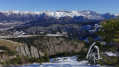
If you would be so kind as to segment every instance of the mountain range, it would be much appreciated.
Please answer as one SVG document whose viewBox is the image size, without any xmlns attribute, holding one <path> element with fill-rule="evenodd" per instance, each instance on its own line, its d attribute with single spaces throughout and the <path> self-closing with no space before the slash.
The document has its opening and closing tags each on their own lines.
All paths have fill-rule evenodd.
<svg viewBox="0 0 119 67">
<path fill-rule="evenodd" d="M 32 12 L 28 11 L 16 11 L 10 10 L 8 11 L 0 11 L 0 22 L 17 22 L 15 21 L 20 22 L 28 22 L 36 20 L 45 19 L 55 18 L 56 19 L 67 18 L 77 20 L 75 21 L 80 22 L 87 21 L 92 20 L 90 21 L 95 20 L 101 20 L 113 18 L 115 18 L 119 15 L 115 14 L 107 13 L 103 14 L 88 10 L 80 11 L 72 11 L 60 10 L 54 11 L 56 12 L 50 11 L 42 11 L 38 12 L 36 11 Z"/>
</svg>

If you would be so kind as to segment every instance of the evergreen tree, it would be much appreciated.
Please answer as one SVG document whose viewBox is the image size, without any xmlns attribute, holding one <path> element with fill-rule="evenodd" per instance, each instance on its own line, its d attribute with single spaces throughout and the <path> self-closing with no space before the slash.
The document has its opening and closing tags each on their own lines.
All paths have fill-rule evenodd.
<svg viewBox="0 0 119 67">
<path fill-rule="evenodd" d="M 118 65 L 119 63 L 119 17 L 115 19 L 110 18 L 112 19 L 108 20 L 105 20 L 105 21 L 101 23 L 102 27 L 102 28 L 98 33 L 99 35 L 103 37 L 104 41 L 106 41 L 109 45 L 111 42 L 113 46 L 114 44 L 115 50 L 114 48 L 114 53 L 115 51 L 118 57 Z"/>
</svg>

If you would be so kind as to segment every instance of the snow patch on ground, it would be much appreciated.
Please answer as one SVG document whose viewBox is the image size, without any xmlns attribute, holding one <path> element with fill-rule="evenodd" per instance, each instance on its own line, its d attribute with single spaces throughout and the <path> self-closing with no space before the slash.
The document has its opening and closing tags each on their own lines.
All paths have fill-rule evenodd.
<svg viewBox="0 0 119 67">
<path fill-rule="evenodd" d="M 78 63 L 77 58 L 76 56 L 71 56 L 73 57 L 63 57 L 51 58 L 49 63 L 44 63 L 40 64 L 36 63 L 29 65 L 24 65 L 20 67 L 100 67 L 100 65 L 92 66 L 94 65 L 87 65 L 85 64 L 89 61 L 86 60 L 80 61 Z"/>
<path fill-rule="evenodd" d="M 105 52 L 106 55 L 111 56 L 117 56 L 116 53 L 110 52 Z"/>
<path fill-rule="evenodd" d="M 83 60 L 85 61 L 79 61 L 78 63 L 77 58 L 76 56 L 71 56 L 73 57 L 61 57 L 50 59 L 51 63 L 56 63 L 69 64 L 74 64 L 87 65 L 85 64 L 89 61 Z"/>
</svg>

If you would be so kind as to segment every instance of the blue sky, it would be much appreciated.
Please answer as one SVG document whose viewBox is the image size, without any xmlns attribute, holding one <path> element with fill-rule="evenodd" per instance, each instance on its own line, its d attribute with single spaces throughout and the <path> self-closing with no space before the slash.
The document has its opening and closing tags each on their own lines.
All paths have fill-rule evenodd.
<svg viewBox="0 0 119 67">
<path fill-rule="evenodd" d="M 60 10 L 67 10 L 69 11 L 76 10 L 80 11 L 85 10 L 90 10 L 95 11 L 100 13 L 104 13 L 108 12 L 113 13 L 118 13 L 119 15 L 119 0 L 0 0 L 0 11 L 16 10 L 23 11 L 40 11 L 44 10 L 48 11 L 49 10 L 53 11 Z"/>
</svg>

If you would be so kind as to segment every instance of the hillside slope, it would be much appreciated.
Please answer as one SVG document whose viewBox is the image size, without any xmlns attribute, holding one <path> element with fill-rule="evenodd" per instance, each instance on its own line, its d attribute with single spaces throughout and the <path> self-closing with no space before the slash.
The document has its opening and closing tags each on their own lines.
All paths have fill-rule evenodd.
<svg viewBox="0 0 119 67">
<path fill-rule="evenodd" d="M 0 39 L 0 46 L 4 46 L 8 48 L 12 51 L 14 51 L 16 47 L 23 45 L 23 44 L 17 42 L 9 41 L 11 40 Z"/>
<path fill-rule="evenodd" d="M 67 39 L 69 38 L 63 37 L 54 37 L 44 36 L 40 36 L 38 37 L 24 38 L 15 38 L 9 39 L 17 42 L 28 44 L 26 45 L 30 46 L 34 46 L 35 47 L 40 51 L 46 54 L 50 55 L 58 53 L 61 53 L 66 51 L 71 52 L 72 51 L 79 52 L 82 48 L 84 45 L 83 43 L 77 41 L 71 40 Z"/>
</svg>

